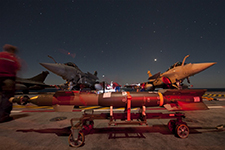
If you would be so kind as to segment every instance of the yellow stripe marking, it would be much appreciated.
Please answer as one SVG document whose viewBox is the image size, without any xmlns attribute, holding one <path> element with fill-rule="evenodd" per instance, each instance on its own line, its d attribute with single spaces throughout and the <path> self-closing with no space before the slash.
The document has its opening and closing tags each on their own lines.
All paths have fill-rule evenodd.
<svg viewBox="0 0 225 150">
<path fill-rule="evenodd" d="M 39 96 L 35 96 L 30 98 L 31 100 L 39 98 L 37 97 Z"/>
<path fill-rule="evenodd" d="M 98 108 L 102 110 L 105 109 L 111 109 L 108 107 L 101 107 L 103 108 Z"/>
<path fill-rule="evenodd" d="M 84 107 L 80 109 L 86 109 L 84 110 L 89 109 L 96 109 L 101 107 L 99 106 L 95 106 L 91 107 Z"/>
<path fill-rule="evenodd" d="M 37 109 L 53 109 L 53 107 L 49 106 L 26 106 L 16 105 L 12 107 L 15 108 L 24 108 Z"/>
</svg>

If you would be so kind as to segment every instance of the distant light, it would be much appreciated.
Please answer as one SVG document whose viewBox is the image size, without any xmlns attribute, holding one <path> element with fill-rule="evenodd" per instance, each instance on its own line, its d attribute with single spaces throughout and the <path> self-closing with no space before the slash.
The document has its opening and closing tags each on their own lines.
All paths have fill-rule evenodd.
<svg viewBox="0 0 225 150">
<path fill-rule="evenodd" d="M 154 59 L 155 63 L 157 60 L 158 59 Z"/>
</svg>

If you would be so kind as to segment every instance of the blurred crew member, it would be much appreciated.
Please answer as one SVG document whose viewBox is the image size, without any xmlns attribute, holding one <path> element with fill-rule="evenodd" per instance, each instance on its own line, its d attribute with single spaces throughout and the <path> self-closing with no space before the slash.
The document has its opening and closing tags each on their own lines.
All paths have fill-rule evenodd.
<svg viewBox="0 0 225 150">
<path fill-rule="evenodd" d="M 0 52 L 0 123 L 3 122 L 11 120 L 10 114 L 12 109 L 12 104 L 13 103 L 9 102 L 9 98 L 14 96 L 15 90 L 15 84 L 16 74 L 17 72 L 20 68 L 20 64 L 15 54 L 17 51 L 17 47 L 7 44 L 6 43 L 3 47 L 3 52 Z"/>
</svg>

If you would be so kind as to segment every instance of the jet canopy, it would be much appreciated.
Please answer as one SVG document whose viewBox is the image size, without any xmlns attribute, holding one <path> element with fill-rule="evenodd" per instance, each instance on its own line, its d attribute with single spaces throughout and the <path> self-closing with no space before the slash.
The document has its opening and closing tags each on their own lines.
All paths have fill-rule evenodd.
<svg viewBox="0 0 225 150">
<path fill-rule="evenodd" d="M 174 68 L 178 66 L 181 66 L 182 64 L 183 63 L 179 61 L 175 63 L 171 66 L 170 67 L 167 71 Z M 185 62 L 184 65 L 186 64 Z"/>
<path fill-rule="evenodd" d="M 63 64 L 69 66 L 76 68 L 77 70 L 81 71 L 76 64 L 75 64 L 71 62 L 68 62 Z"/>
</svg>

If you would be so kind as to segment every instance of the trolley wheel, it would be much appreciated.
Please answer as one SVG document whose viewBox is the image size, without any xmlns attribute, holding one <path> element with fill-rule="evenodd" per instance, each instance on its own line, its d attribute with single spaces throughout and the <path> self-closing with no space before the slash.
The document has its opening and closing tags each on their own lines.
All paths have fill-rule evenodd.
<svg viewBox="0 0 225 150">
<path fill-rule="evenodd" d="M 70 134 L 68 139 L 69 141 L 70 146 L 73 147 L 79 147 L 84 144 L 85 138 L 83 133 L 81 132 L 80 131 L 77 139 L 77 140 L 74 139 L 72 133 Z"/>
<path fill-rule="evenodd" d="M 178 137 L 183 139 L 188 137 L 189 133 L 189 127 L 188 129 L 187 125 L 183 124 L 178 124 L 176 127 L 175 133 L 176 131 L 175 135 L 176 133 L 176 137 L 177 135 Z"/>
<path fill-rule="evenodd" d="M 176 121 L 174 120 L 170 120 L 167 125 L 169 130 L 172 132 L 176 131 L 175 130 L 175 127 Z"/>
</svg>

